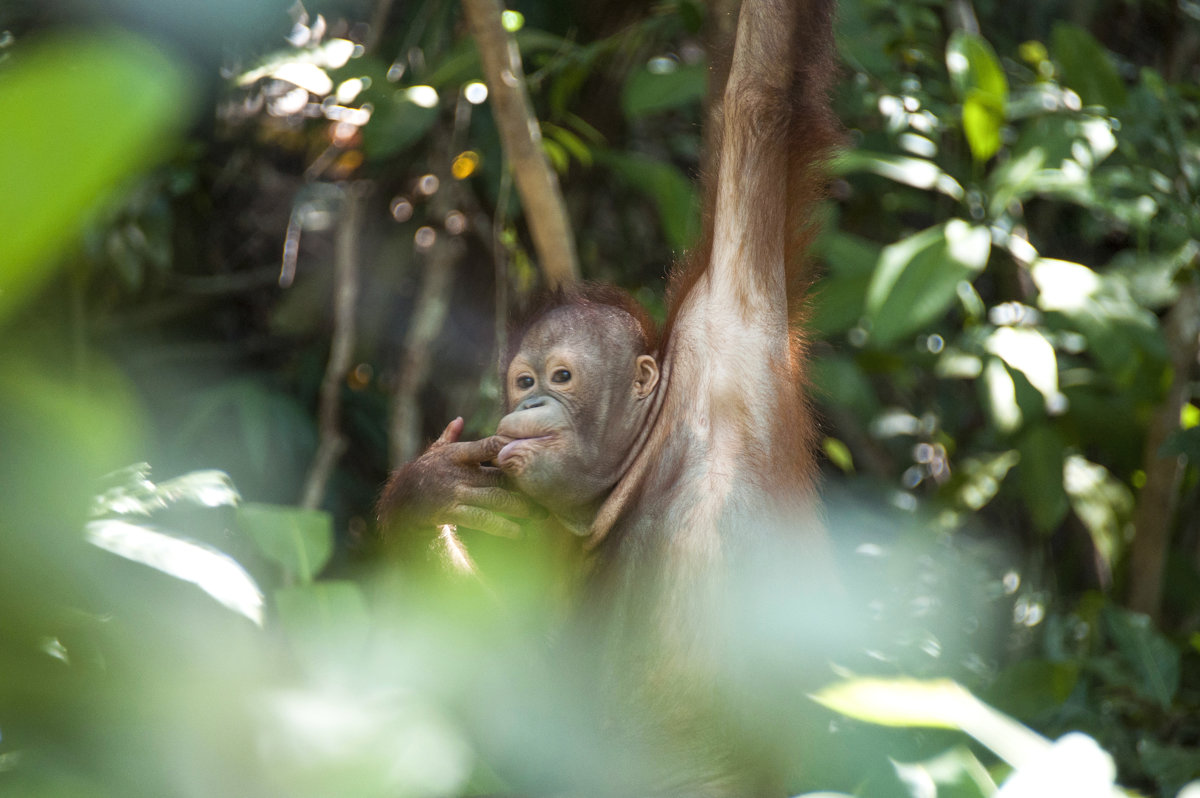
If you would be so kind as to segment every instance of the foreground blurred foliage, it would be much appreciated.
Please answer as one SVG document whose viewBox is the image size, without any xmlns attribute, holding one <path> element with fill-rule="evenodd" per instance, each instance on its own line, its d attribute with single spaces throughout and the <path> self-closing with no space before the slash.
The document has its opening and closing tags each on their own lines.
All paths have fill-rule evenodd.
<svg viewBox="0 0 1200 798">
<path fill-rule="evenodd" d="M 584 642 L 558 641 L 561 584 L 538 540 L 472 542 L 490 567 L 487 587 L 364 559 L 372 500 L 403 440 L 428 440 L 457 413 L 482 435 L 495 423 L 495 301 L 521 305 L 539 279 L 456 3 L 159 3 L 101 0 L 95 3 L 10 2 L 0 14 L 0 370 L 0 788 L 13 795 L 450 795 L 575 790 L 622 795 L 674 753 L 668 738 L 636 756 L 603 739 L 595 689 L 564 662 L 599 655 Z M 1196 393 L 1200 163 L 1200 21 L 1193 3 L 842 0 L 839 25 L 845 76 L 836 100 L 848 144 L 836 163 L 812 311 L 814 375 L 826 436 L 828 517 L 849 575 L 845 613 L 752 574 L 745 596 L 764 621 L 737 634 L 760 668 L 731 682 L 727 722 L 796 788 L 868 796 L 1103 795 L 1115 781 L 1146 795 L 1174 796 L 1200 776 L 1200 406 Z M 662 273 L 699 227 L 695 186 L 705 85 L 704 6 L 698 2 L 568 4 L 530 1 L 506 21 L 521 47 L 546 151 L 562 180 L 586 276 L 621 283 L 661 315 Z M 341 389 L 342 454 L 319 511 L 295 507 L 319 441 L 316 401 L 329 346 L 337 235 L 352 193 L 363 188 L 354 364 Z M 429 276 L 445 251 L 454 273 L 439 295 Z M 413 333 L 432 306 L 445 311 L 432 334 Z M 837 676 L 878 677 L 821 689 Z"/>
</svg>

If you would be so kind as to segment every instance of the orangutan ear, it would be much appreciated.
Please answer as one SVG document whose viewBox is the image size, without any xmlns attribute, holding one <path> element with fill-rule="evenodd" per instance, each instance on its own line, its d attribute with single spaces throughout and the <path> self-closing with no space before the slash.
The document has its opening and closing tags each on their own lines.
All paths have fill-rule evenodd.
<svg viewBox="0 0 1200 798">
<path fill-rule="evenodd" d="M 643 399 L 652 393 L 659 379 L 659 370 L 655 359 L 648 355 L 642 355 L 637 358 L 635 366 L 634 395 L 639 399 Z"/>
</svg>

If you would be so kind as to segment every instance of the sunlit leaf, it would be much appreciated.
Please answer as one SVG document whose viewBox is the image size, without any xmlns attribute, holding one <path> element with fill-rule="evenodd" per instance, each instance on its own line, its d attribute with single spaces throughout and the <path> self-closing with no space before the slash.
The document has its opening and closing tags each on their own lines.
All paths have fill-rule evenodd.
<svg viewBox="0 0 1200 798">
<path fill-rule="evenodd" d="M 1039 259 L 1031 266 L 1031 274 L 1039 291 L 1038 304 L 1041 309 L 1063 314 L 1072 326 L 1087 339 L 1089 352 L 1112 374 L 1127 380 L 1142 358 L 1149 357 L 1163 362 L 1166 358 L 1165 342 L 1154 314 L 1136 303 L 1127 286 L 1120 277 L 1100 274 L 1080 264 L 1051 259 Z"/>
<path fill-rule="evenodd" d="M 1102 466 L 1077 455 L 1071 455 L 1065 460 L 1064 483 L 1072 508 L 1089 532 L 1097 552 L 1110 569 L 1123 552 L 1132 533 L 1130 522 L 1134 501 L 1128 487 Z"/>
<path fill-rule="evenodd" d="M 1108 53 L 1090 33 L 1082 28 L 1063 22 L 1055 24 L 1052 35 L 1053 58 L 1061 65 L 1064 82 L 1077 92 L 1085 105 L 1099 105 L 1111 110 L 1119 109 L 1126 104 L 1127 96 L 1125 86 L 1112 63 Z"/>
<path fill-rule="evenodd" d="M 1081 264 L 1046 258 L 1039 258 L 1031 267 L 1031 274 L 1038 289 L 1038 306 L 1044 310 L 1056 310 L 1070 313 L 1084 308 L 1089 300 L 1100 288 L 1100 277 L 1091 269 Z"/>
<path fill-rule="evenodd" d="M 999 61 L 989 43 L 980 36 L 962 31 L 956 31 L 947 43 L 946 64 L 956 91 L 963 102 L 962 118 L 964 132 L 973 155 L 977 161 L 986 161 L 999 150 L 1001 143 L 1001 129 L 1005 121 L 1008 98 L 1008 83 Z"/>
<path fill-rule="evenodd" d="M 876 153 L 854 148 L 840 154 L 833 163 L 833 172 L 841 175 L 865 172 L 875 174 L 901 184 L 924 190 L 933 190 L 957 200 L 962 198 L 964 193 L 960 183 L 932 161 L 921 158 L 887 153 Z"/>
<path fill-rule="evenodd" d="M 97 546 L 125 558 L 148 566 L 181 580 L 195 584 L 223 605 L 260 625 L 263 621 L 263 596 L 257 585 L 244 568 L 229 556 L 215 549 L 121 520 L 105 519 L 87 523 L 86 540 Z"/>
<path fill-rule="evenodd" d="M 1014 766 L 1038 760 L 1050 747 L 1049 741 L 980 701 L 964 688 L 949 679 L 931 680 L 858 678 L 839 682 L 821 689 L 812 697 L 819 703 L 835 711 L 860 720 L 887 726 L 959 729 L 970 735 Z"/>
<path fill-rule="evenodd" d="M 180 68 L 149 43 L 127 33 L 110 31 L 33 41 L 16 48 L 0 74 L 0 107 L 6 108 L 0 128 L 0 260 L 0 318 L 17 305 L 49 275 L 53 257 L 72 241 L 87 212 L 125 177 L 154 165 L 164 152 L 189 109 L 191 90 Z"/>
<path fill-rule="evenodd" d="M 854 466 L 852 454 L 846 444 L 836 438 L 826 437 L 822 442 L 822 450 L 834 465 L 838 467 L 843 473 L 854 473 Z"/>
<path fill-rule="evenodd" d="M 302 582 L 311 581 L 327 562 L 333 551 L 332 521 L 328 514 L 320 511 L 256 503 L 245 503 L 238 509 L 237 518 L 240 528 L 252 539 L 263 554 L 280 565 L 291 575 Z"/>
<path fill-rule="evenodd" d="M 973 91 L 980 91 L 997 99 L 1002 107 L 1008 96 L 1008 83 L 996 54 L 987 40 L 978 35 L 958 30 L 949 39 L 946 50 L 946 65 L 956 92 L 959 96 L 965 98 Z"/>
<path fill-rule="evenodd" d="M 1021 372 L 1049 403 L 1063 400 L 1059 390 L 1057 360 L 1053 346 L 1040 331 L 1030 328 L 1002 327 L 992 332 L 985 341 L 986 350 L 1000 358 L 1011 368 Z"/>
<path fill-rule="evenodd" d="M 1019 429 L 1024 419 L 1024 415 L 1018 402 L 1016 387 L 1012 376 L 1003 362 L 998 359 L 989 359 L 983 367 L 981 388 L 984 392 L 984 403 L 995 426 L 1002 432 L 1011 433 Z"/>
<path fill-rule="evenodd" d="M 964 133 L 973 156 L 978 161 L 986 161 L 999 151 L 1002 141 L 1001 131 L 1004 121 L 1003 111 L 986 95 L 974 91 L 963 103 L 962 118 Z"/>
<path fill-rule="evenodd" d="M 183 501 L 206 507 L 236 506 L 240 501 L 240 495 L 227 474 L 216 470 L 195 471 L 157 485 L 149 479 L 150 466 L 143 463 L 112 476 L 113 481 L 120 480 L 116 486 L 107 490 L 97 497 L 92 514 L 126 514 L 149 515 L 179 501 Z"/>
<path fill-rule="evenodd" d="M 969 510 L 978 511 L 988 504 L 999 491 L 1001 485 L 1008 473 L 1019 461 L 1018 452 L 1010 450 L 999 454 L 966 459 L 958 465 L 958 473 L 961 483 L 958 490 L 959 499 Z"/>
<path fill-rule="evenodd" d="M 956 299 L 958 282 L 971 279 L 985 267 L 990 252 L 991 236 L 985 227 L 973 227 L 956 218 L 941 226 L 928 229 L 888 246 L 882 251 L 868 290 L 866 307 L 872 340 L 879 346 L 887 346 L 920 329 L 943 314 Z"/>
<path fill-rule="evenodd" d="M 977 712 L 979 701 L 957 683 L 947 680 L 923 681 L 904 679 L 878 679 L 862 678 L 838 682 L 820 690 L 812 696 L 820 704 L 850 717 L 881 725 L 904 727 L 931 727 L 953 729 L 961 728 L 963 718 Z"/>
</svg>

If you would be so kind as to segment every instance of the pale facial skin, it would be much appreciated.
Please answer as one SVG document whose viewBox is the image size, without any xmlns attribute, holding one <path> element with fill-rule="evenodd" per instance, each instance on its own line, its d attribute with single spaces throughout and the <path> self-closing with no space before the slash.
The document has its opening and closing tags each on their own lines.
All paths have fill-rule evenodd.
<svg viewBox="0 0 1200 798">
<path fill-rule="evenodd" d="M 635 321 L 621 309 L 604 305 L 572 306 L 556 308 L 537 322 L 527 333 L 507 371 L 508 413 L 500 422 L 496 435 L 513 439 L 498 454 L 495 461 L 523 493 L 546 507 L 572 530 L 584 535 L 601 501 L 615 485 L 644 438 L 651 401 L 660 376 L 655 358 L 642 353 L 641 336 Z"/>
</svg>

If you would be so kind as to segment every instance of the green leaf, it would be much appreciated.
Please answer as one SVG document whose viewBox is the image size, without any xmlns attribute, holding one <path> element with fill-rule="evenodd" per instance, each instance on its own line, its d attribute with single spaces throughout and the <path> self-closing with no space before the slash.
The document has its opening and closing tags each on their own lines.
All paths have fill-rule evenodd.
<svg viewBox="0 0 1200 798">
<path fill-rule="evenodd" d="M 0 74 L 0 106 L 6 110 L 0 123 L 0 267 L 0 318 L 17 305 L 49 276 L 53 257 L 71 242 L 89 210 L 125 177 L 155 165 L 188 113 L 192 93 L 183 73 L 161 52 L 146 41 L 123 32 L 111 31 L 95 34 L 62 36 L 17 46 Z"/>
<path fill-rule="evenodd" d="M 1054 348 L 1042 332 L 1033 328 L 1000 327 L 990 333 L 984 343 L 985 349 L 1002 360 L 1011 368 L 1022 373 L 1033 387 L 1039 391 L 1048 403 L 1057 400 L 1061 397 L 1058 386 L 1058 373 L 1057 360 Z"/>
<path fill-rule="evenodd" d="M 814 286 L 814 300 L 810 325 L 822 336 L 830 336 L 844 331 L 855 325 L 862 317 L 866 293 L 880 250 L 879 246 L 862 238 L 843 233 L 832 233 L 822 238 L 818 257 L 828 264 L 829 274 Z"/>
<path fill-rule="evenodd" d="M 1200 464 L 1200 427 L 1193 427 L 1189 429 L 1177 430 L 1169 436 L 1160 449 L 1159 456 L 1164 457 L 1181 455 L 1186 456 L 1190 464 Z"/>
<path fill-rule="evenodd" d="M 1016 662 L 1004 669 L 989 688 L 987 695 L 991 703 L 1001 710 L 1027 721 L 1042 717 L 1052 712 L 1066 701 L 1077 684 L 1080 670 L 1077 662 L 1053 662 L 1041 659 L 1030 659 Z"/>
<path fill-rule="evenodd" d="M 962 718 L 975 711 L 979 703 L 967 690 L 951 680 L 931 680 L 858 678 L 836 683 L 823 688 L 813 695 L 814 700 L 826 707 L 849 717 L 885 726 L 961 729 Z"/>
<path fill-rule="evenodd" d="M 601 155 L 602 163 L 607 166 L 626 184 L 650 197 L 657 207 L 664 234 L 672 248 L 682 250 L 690 246 L 699 235 L 700 221 L 699 203 L 693 183 L 676 166 L 640 154 L 609 152 Z"/>
<path fill-rule="evenodd" d="M 984 269 L 990 253 L 991 239 L 988 228 L 972 226 L 956 218 L 943 225 L 920 232 L 883 249 L 867 292 L 867 318 L 870 322 L 870 336 L 877 346 L 886 347 L 939 318 L 955 300 L 959 282 L 971 279 Z"/>
<path fill-rule="evenodd" d="M 238 562 L 224 552 L 165 533 L 149 527 L 117 519 L 100 519 L 88 523 L 86 529 L 87 540 L 94 545 L 125 558 L 145 565 L 182 581 L 192 583 L 229 609 L 242 615 L 261 627 L 263 620 L 263 595 L 253 579 Z"/>
<path fill-rule="evenodd" d="M 953 86 L 959 97 L 964 99 L 975 91 L 991 96 L 1003 106 L 1008 98 L 1008 83 L 996 54 L 987 40 L 978 35 L 959 30 L 951 36 L 946 49 L 946 62 Z"/>
<path fill-rule="evenodd" d="M 811 376 L 817 396 L 828 405 L 845 409 L 864 421 L 872 418 L 881 410 L 875 390 L 863 369 L 855 359 L 838 354 L 832 354 L 816 359 L 811 365 Z"/>
<path fill-rule="evenodd" d="M 964 506 L 973 512 L 977 512 L 989 503 L 999 491 L 1001 485 L 1008 473 L 1020 460 L 1017 452 L 1010 450 L 1002 453 L 968 458 L 961 462 L 957 470 L 957 497 Z"/>
<path fill-rule="evenodd" d="M 1123 107 L 1127 100 L 1127 91 L 1107 52 L 1087 30 L 1068 23 L 1059 23 L 1054 26 L 1052 37 L 1052 46 L 1055 59 L 1062 68 L 1063 82 L 1077 92 L 1085 105 L 1098 105 L 1113 110 Z"/>
<path fill-rule="evenodd" d="M 1134 500 L 1128 488 L 1101 465 L 1093 463 L 1078 455 L 1072 455 L 1065 461 L 1064 482 L 1072 508 L 1089 532 L 1097 552 L 1109 567 L 1119 560 L 1132 531 L 1131 522 Z"/>
<path fill-rule="evenodd" d="M 988 96 L 978 92 L 973 92 L 963 103 L 962 118 L 964 133 L 973 156 L 977 161 L 985 162 L 999 151 L 1002 141 L 1001 131 L 1004 121 L 1003 109 L 995 104 Z"/>
<path fill-rule="evenodd" d="M 1172 745 L 1156 741 L 1153 737 L 1148 736 L 1138 742 L 1137 749 L 1138 756 L 1147 773 L 1153 775 L 1162 795 L 1173 795 L 1177 798 L 1187 798 L 1200 793 L 1200 782 L 1192 780 L 1200 778 L 1200 751 L 1193 745 Z M 1189 783 L 1193 785 L 1190 792 L 1185 794 L 1183 790 Z"/>
<path fill-rule="evenodd" d="M 881 725 L 903 727 L 961 729 L 1014 766 L 1035 762 L 1051 749 L 1049 741 L 980 701 L 958 683 L 945 679 L 922 681 L 904 678 L 892 679 L 856 678 L 826 686 L 812 696 L 818 703 L 850 717 Z"/>
<path fill-rule="evenodd" d="M 846 444 L 836 438 L 826 437 L 822 442 L 822 449 L 831 462 L 844 473 L 851 474 L 855 471 L 852 454 Z"/>
<path fill-rule="evenodd" d="M 1013 433 L 1020 428 L 1025 418 L 1018 400 L 1017 388 L 1012 374 L 1004 362 L 997 358 L 989 358 L 983 366 L 982 377 L 979 387 L 983 392 L 983 403 L 989 414 L 992 424 L 1003 433 Z"/>
<path fill-rule="evenodd" d="M 1038 424 L 1029 429 L 1019 440 L 1017 448 L 1021 456 L 1018 468 L 1019 483 L 1036 527 L 1043 531 L 1050 531 L 1058 525 L 1066 514 L 1069 506 L 1064 481 L 1065 442 L 1057 430 L 1046 424 Z"/>
<path fill-rule="evenodd" d="M 707 65 L 703 63 L 681 65 L 665 59 L 655 59 L 653 63 L 663 65 L 658 68 L 645 67 L 634 72 L 624 86 L 622 93 L 622 108 L 627 119 L 633 119 L 650 114 L 692 105 L 699 105 L 705 96 L 707 85 Z"/>
<path fill-rule="evenodd" d="M 842 175 L 865 172 L 877 175 L 901 184 L 924 190 L 933 190 L 957 200 L 962 199 L 964 192 L 959 182 L 933 162 L 922 158 L 886 153 L 876 153 L 858 148 L 841 153 L 834 161 L 832 167 L 835 174 Z"/>
<path fill-rule="evenodd" d="M 1001 130 L 1006 117 L 1008 100 L 1008 83 L 999 61 L 989 43 L 978 35 L 957 31 L 951 37 L 947 45 L 946 64 L 955 90 L 963 102 L 962 118 L 964 133 L 976 161 L 986 161 L 999 150 L 1001 143 Z"/>
<path fill-rule="evenodd" d="M 372 159 L 382 159 L 396 154 L 419 141 L 432 127 L 438 116 L 438 107 L 426 108 L 413 102 L 404 90 L 394 92 L 390 100 L 379 103 L 369 122 L 362 130 L 364 152 Z"/>
<path fill-rule="evenodd" d="M 1110 374 L 1123 381 L 1128 381 L 1142 360 L 1150 358 L 1156 361 L 1166 361 L 1165 345 L 1156 317 L 1134 301 L 1127 286 L 1119 276 L 1102 275 L 1080 264 L 1040 257 L 1032 266 L 1030 272 L 1039 292 L 1038 305 L 1043 311 L 1059 313 L 1087 339 L 1089 351 Z"/>
<path fill-rule="evenodd" d="M 310 582 L 327 563 L 333 551 L 332 519 L 325 512 L 257 503 L 245 503 L 237 510 L 237 518 L 240 528 L 247 533 L 264 555 L 284 568 L 286 572 L 301 582 Z"/>
<path fill-rule="evenodd" d="M 1162 635 L 1154 628 L 1147 616 L 1108 606 L 1104 614 L 1105 625 L 1120 655 L 1136 674 L 1135 689 L 1142 695 L 1157 702 L 1164 709 L 1169 708 L 1179 688 L 1181 656 L 1179 651 Z"/>
</svg>

